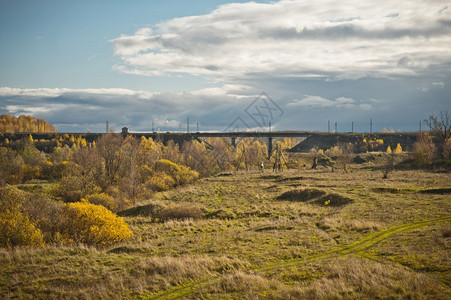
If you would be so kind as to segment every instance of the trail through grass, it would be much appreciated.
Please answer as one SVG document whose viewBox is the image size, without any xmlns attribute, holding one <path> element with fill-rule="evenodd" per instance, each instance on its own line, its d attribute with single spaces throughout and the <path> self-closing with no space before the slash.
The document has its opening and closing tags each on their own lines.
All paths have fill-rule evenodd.
<svg viewBox="0 0 451 300">
<path fill-rule="evenodd" d="M 250 269 L 255 272 L 265 272 L 272 271 L 294 265 L 310 262 L 322 260 L 354 254 L 358 254 L 365 251 L 369 248 L 389 238 L 398 233 L 408 231 L 426 226 L 432 224 L 441 222 L 451 220 L 451 216 L 438 218 L 394 226 L 374 233 L 349 245 L 343 246 L 327 252 L 315 255 L 273 263 L 257 268 Z M 137 298 L 141 299 L 178 299 L 187 296 L 204 287 L 217 283 L 221 280 L 221 276 L 214 276 L 216 277 L 195 281 L 185 285 L 175 287 L 153 295 L 144 295 Z"/>
</svg>

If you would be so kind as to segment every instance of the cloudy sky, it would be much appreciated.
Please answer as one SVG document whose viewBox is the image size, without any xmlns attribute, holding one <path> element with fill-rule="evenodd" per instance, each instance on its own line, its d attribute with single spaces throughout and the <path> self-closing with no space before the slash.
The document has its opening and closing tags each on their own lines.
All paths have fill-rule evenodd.
<svg viewBox="0 0 451 300">
<path fill-rule="evenodd" d="M 241 122 L 239 126 L 265 130 L 271 120 L 272 130 L 290 129 L 327 131 L 329 120 L 334 131 L 336 121 L 338 132 L 349 132 L 354 121 L 354 131 L 369 131 L 369 121 L 373 119 L 373 130 L 379 131 L 383 128 L 405 131 L 417 131 L 420 121 L 442 110 L 451 110 L 451 1 L 435 0 L 316 0 L 245 1 L 203 0 L 130 1 L 0 0 L 0 114 L 28 114 L 48 120 L 60 130 L 73 132 L 104 131 L 106 120 L 118 130 L 125 125 L 132 131 L 148 131 L 152 129 L 184 131 L 188 116 L 193 129 L 199 124 L 201 130 L 224 130 Z"/>
</svg>

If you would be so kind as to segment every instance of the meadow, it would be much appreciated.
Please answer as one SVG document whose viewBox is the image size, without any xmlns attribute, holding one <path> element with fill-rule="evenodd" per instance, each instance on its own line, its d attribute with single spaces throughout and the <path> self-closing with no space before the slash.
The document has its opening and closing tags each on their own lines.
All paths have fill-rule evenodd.
<svg viewBox="0 0 451 300">
<path fill-rule="evenodd" d="M 0 250 L 0 295 L 5 298 L 137 299 L 335 299 L 339 298 L 364 299 L 370 298 L 407 299 L 450 299 L 451 265 L 448 257 L 451 246 L 451 177 L 449 172 L 434 172 L 430 170 L 396 169 L 384 180 L 380 169 L 370 164 L 350 164 L 347 172 L 320 167 L 315 170 L 305 167 L 274 172 L 267 169 L 262 173 L 256 170 L 219 173 L 167 191 L 157 192 L 149 198 L 119 212 L 134 234 L 129 240 L 105 247 L 50 245 L 43 247 L 20 247 Z"/>
</svg>

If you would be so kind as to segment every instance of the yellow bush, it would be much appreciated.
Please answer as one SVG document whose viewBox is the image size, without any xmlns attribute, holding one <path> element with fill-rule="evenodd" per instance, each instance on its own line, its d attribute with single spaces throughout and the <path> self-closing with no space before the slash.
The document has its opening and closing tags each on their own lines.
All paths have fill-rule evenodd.
<svg viewBox="0 0 451 300">
<path fill-rule="evenodd" d="M 180 166 L 177 164 L 169 160 L 165 159 L 160 159 L 159 161 L 155 163 L 154 170 L 157 171 L 161 171 L 166 173 L 172 176 L 176 175 L 177 173 L 181 171 Z"/>
<path fill-rule="evenodd" d="M 92 194 L 85 197 L 85 200 L 90 203 L 98 205 L 101 205 L 112 211 L 117 211 L 118 207 L 118 206 L 114 198 L 104 193 L 95 193 L 97 194 Z"/>
<path fill-rule="evenodd" d="M 150 167 L 147 165 L 142 165 L 139 167 L 139 171 L 140 177 L 142 181 L 146 181 L 147 179 L 151 177 L 154 172 L 154 170 Z"/>
<path fill-rule="evenodd" d="M 188 167 L 183 165 L 180 165 L 180 172 L 175 179 L 176 179 L 177 183 L 180 184 L 190 183 L 199 178 L 199 173 L 196 171 L 192 170 Z"/>
<path fill-rule="evenodd" d="M 34 224 L 15 207 L 12 207 L 0 213 L 0 247 L 29 246 L 44 246 L 43 236 L 40 230 L 35 227 Z"/>
<path fill-rule="evenodd" d="M 169 160 L 165 159 L 161 159 L 155 164 L 154 169 L 156 171 L 163 172 L 171 176 L 177 184 L 183 184 L 188 183 L 193 181 L 199 177 L 199 173 L 190 169 L 189 167 L 177 164 Z"/>
<path fill-rule="evenodd" d="M 392 150 L 390 146 L 388 146 L 386 150 L 386 153 L 391 154 L 392 152 Z"/>
<path fill-rule="evenodd" d="M 397 146 L 393 152 L 396 153 L 402 153 L 403 150 L 401 145 L 398 143 Z"/>
<path fill-rule="evenodd" d="M 67 205 L 63 216 L 65 225 L 62 234 L 71 238 L 74 242 L 85 243 L 85 244 L 101 246 L 112 244 L 126 239 L 132 236 L 132 233 L 125 222 L 123 218 L 117 216 L 103 206 L 84 202 L 80 202 L 76 203 L 71 203 Z"/>
<path fill-rule="evenodd" d="M 176 185 L 174 178 L 164 172 L 155 172 L 146 182 L 146 186 L 150 189 L 154 191 L 164 191 L 168 190 Z"/>
</svg>

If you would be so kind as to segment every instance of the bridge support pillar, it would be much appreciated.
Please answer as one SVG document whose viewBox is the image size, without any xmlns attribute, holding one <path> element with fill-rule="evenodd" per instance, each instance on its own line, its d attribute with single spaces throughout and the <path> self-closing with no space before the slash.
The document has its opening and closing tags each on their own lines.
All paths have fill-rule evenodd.
<svg viewBox="0 0 451 300">
<path fill-rule="evenodd" d="M 231 143 L 234 148 L 236 148 L 236 137 L 232 137 L 231 139 Z"/>
<path fill-rule="evenodd" d="M 272 137 L 268 137 L 268 146 L 267 144 L 268 150 L 268 158 L 270 158 L 272 153 L 273 146 L 272 142 L 273 138 Z"/>
</svg>

